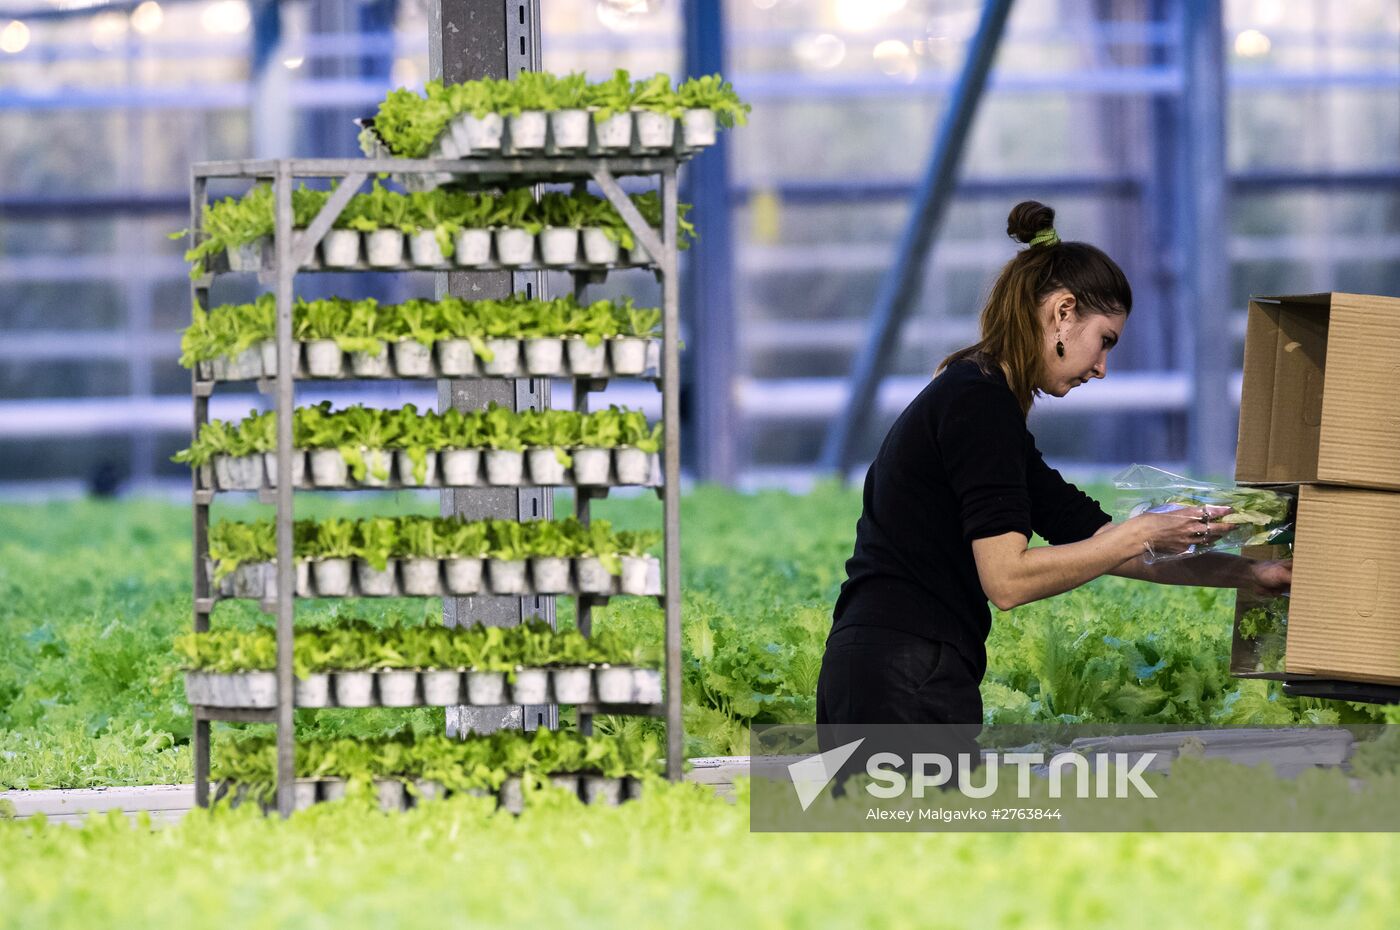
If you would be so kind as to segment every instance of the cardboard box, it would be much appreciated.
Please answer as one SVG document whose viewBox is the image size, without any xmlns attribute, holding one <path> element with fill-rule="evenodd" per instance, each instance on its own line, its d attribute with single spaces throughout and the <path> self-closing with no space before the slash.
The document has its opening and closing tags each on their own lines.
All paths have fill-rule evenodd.
<svg viewBox="0 0 1400 930">
<path fill-rule="evenodd" d="M 1400 298 L 1336 294 L 1252 298 L 1248 312 L 1236 474 L 1240 483 L 1322 483 L 1400 491 L 1400 324 Z"/>
<path fill-rule="evenodd" d="M 1400 525 L 1400 493 L 1325 486 L 1303 486 L 1300 491 L 1287 636 L 1285 670 L 1289 679 L 1302 676 L 1400 685 Z"/>
</svg>

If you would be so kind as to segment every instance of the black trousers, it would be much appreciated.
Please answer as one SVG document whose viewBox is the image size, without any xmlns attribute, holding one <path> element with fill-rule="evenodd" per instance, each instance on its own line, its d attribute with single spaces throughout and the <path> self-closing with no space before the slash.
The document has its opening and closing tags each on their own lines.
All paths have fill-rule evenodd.
<svg viewBox="0 0 1400 930">
<path fill-rule="evenodd" d="M 817 718 L 820 749 L 824 752 L 863 737 L 864 741 L 836 778 L 838 786 L 851 775 L 865 771 L 868 757 L 875 752 L 894 752 L 907 760 L 912 752 L 943 752 L 952 759 L 962 752 L 969 755 L 974 766 L 981 762 L 976 740 L 981 728 L 983 712 L 979 683 L 972 668 L 953 646 L 891 628 L 871 626 L 846 626 L 829 636 L 817 684 Z M 867 724 L 899 724 L 872 731 Z"/>
</svg>

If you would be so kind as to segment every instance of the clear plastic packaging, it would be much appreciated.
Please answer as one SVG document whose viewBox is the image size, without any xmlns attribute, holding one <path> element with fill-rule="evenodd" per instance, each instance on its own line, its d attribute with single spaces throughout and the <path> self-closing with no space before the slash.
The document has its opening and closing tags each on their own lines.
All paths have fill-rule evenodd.
<svg viewBox="0 0 1400 930">
<path fill-rule="evenodd" d="M 1119 503 L 1120 515 L 1124 520 L 1145 513 L 1168 512 L 1185 508 L 1206 507 L 1210 523 L 1237 524 L 1238 529 L 1207 543 L 1194 544 L 1181 552 L 1159 552 L 1148 546 L 1144 561 L 1148 563 L 1186 558 L 1209 551 L 1260 545 L 1291 544 L 1296 508 L 1296 494 L 1264 488 L 1218 485 L 1194 480 L 1150 466 L 1133 465 L 1114 476 L 1113 483 L 1120 493 Z"/>
</svg>

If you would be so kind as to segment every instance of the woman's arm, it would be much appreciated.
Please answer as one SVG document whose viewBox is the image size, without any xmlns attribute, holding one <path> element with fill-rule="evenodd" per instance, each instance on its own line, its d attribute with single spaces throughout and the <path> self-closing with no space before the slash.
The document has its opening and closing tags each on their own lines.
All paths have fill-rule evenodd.
<svg viewBox="0 0 1400 930">
<path fill-rule="evenodd" d="M 1291 585 L 1291 560 L 1257 560 L 1222 552 L 1208 552 L 1186 559 L 1146 564 L 1141 554 L 1107 572 L 1116 576 L 1164 584 L 1229 588 L 1245 588 L 1257 594 L 1282 594 Z M 1115 524 L 1105 524 L 1097 533 L 1107 532 Z"/>
<path fill-rule="evenodd" d="M 1004 611 L 1026 603 L 1068 591 L 1115 569 L 1142 553 L 1143 543 L 1137 527 L 1127 524 L 1107 524 L 1093 536 L 1078 542 L 1061 545 L 1028 548 L 1028 538 L 1019 531 L 972 540 L 973 553 L 983 591 L 997 608 Z"/>
</svg>

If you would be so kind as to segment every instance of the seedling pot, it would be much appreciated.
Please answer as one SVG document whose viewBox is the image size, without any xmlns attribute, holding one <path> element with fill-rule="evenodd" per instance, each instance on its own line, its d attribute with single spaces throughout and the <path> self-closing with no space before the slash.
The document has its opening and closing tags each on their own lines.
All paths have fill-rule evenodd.
<svg viewBox="0 0 1400 930">
<path fill-rule="evenodd" d="M 333 688 L 336 704 L 341 707 L 365 707 L 374 706 L 374 673 L 367 670 L 356 670 L 352 671 L 339 671 L 332 674 Z"/>
<path fill-rule="evenodd" d="M 643 781 L 635 776 L 627 776 L 624 780 L 624 797 L 629 800 L 637 800 L 641 798 L 644 792 Z"/>
<path fill-rule="evenodd" d="M 433 373 L 433 353 L 431 347 L 415 340 L 403 340 L 393 343 L 393 355 L 395 367 L 399 376 L 405 378 L 422 378 L 431 377 Z"/>
<path fill-rule="evenodd" d="M 310 561 L 317 597 L 349 597 L 351 584 L 351 564 L 349 558 L 324 558 Z"/>
<path fill-rule="evenodd" d="M 415 557 L 404 559 L 401 563 L 402 580 L 404 593 L 411 596 L 440 596 L 443 590 L 439 568 L 440 562 L 437 558 Z"/>
<path fill-rule="evenodd" d="M 421 672 L 425 706 L 454 706 L 462 703 L 463 685 L 463 676 L 459 670 L 433 669 Z"/>
<path fill-rule="evenodd" d="M 536 592 L 542 594 L 561 594 L 569 592 L 569 559 L 556 557 L 537 557 L 530 559 L 532 575 Z"/>
<path fill-rule="evenodd" d="M 563 340 L 556 338 L 531 338 L 524 340 L 524 348 L 527 372 L 534 376 L 555 376 L 563 374 L 564 368 L 563 364 L 564 350 Z"/>
<path fill-rule="evenodd" d="M 187 702 L 193 706 L 214 706 L 213 698 L 216 690 L 211 681 L 209 673 L 193 670 L 188 670 L 184 673 Z"/>
<path fill-rule="evenodd" d="M 468 157 L 471 153 L 471 147 L 466 122 L 467 118 L 465 114 L 454 117 L 450 122 L 447 130 L 450 134 L 455 145 L 462 157 Z"/>
<path fill-rule="evenodd" d="M 387 779 L 374 779 L 375 796 L 380 809 L 386 812 L 394 812 L 403 811 L 405 804 L 405 792 L 403 783 L 397 780 Z"/>
<path fill-rule="evenodd" d="M 589 142 L 590 115 L 586 110 L 578 109 L 555 110 L 548 115 L 555 149 L 576 150 L 587 149 Z"/>
<path fill-rule="evenodd" d="M 616 114 L 601 121 L 594 120 L 599 148 L 605 151 L 613 152 L 630 150 L 631 145 L 633 126 L 632 114 L 626 112 Z"/>
<path fill-rule="evenodd" d="M 623 556 L 621 560 L 622 566 L 620 585 L 622 593 L 632 595 L 645 595 L 649 593 L 648 579 L 652 560 L 646 557 Z"/>
<path fill-rule="evenodd" d="M 379 229 L 367 234 L 367 248 L 369 264 L 374 267 L 392 267 L 403 264 L 405 240 L 404 234 L 398 230 Z"/>
<path fill-rule="evenodd" d="M 619 447 L 613 451 L 618 483 L 622 485 L 642 485 L 647 483 L 651 470 L 651 463 L 649 454 L 634 447 Z"/>
<path fill-rule="evenodd" d="M 567 773 L 556 773 L 548 776 L 549 783 L 554 787 L 570 793 L 577 797 L 579 793 L 579 785 L 580 779 L 577 774 Z"/>
<path fill-rule="evenodd" d="M 253 346 L 232 356 L 228 360 L 226 379 L 231 381 L 256 379 L 263 376 L 262 352 L 259 346 Z"/>
<path fill-rule="evenodd" d="M 634 337 L 619 337 L 610 340 L 610 351 L 613 373 L 620 375 L 639 375 L 646 370 L 646 339 Z"/>
<path fill-rule="evenodd" d="M 461 596 L 477 594 L 481 591 L 482 573 L 482 560 L 478 558 L 450 558 L 443 561 L 446 589 L 450 594 Z"/>
<path fill-rule="evenodd" d="M 606 569 L 600 559 L 594 556 L 581 556 L 574 560 L 577 582 L 579 593 L 607 595 L 612 591 L 613 577 Z"/>
<path fill-rule="evenodd" d="M 322 801 L 331 801 L 340 800 L 345 797 L 347 789 L 347 781 L 342 778 L 329 778 L 320 780 L 320 789 Z"/>
<path fill-rule="evenodd" d="M 464 339 L 441 340 L 435 344 L 438 368 L 441 375 L 447 377 L 464 377 L 476 375 L 479 370 L 477 358 L 469 341 Z"/>
<path fill-rule="evenodd" d="M 504 121 L 501 115 L 496 113 L 489 113 L 480 117 L 469 114 L 465 114 L 460 117 L 465 133 L 468 150 L 474 153 L 496 151 L 500 149 L 504 125 Z"/>
<path fill-rule="evenodd" d="M 683 142 L 687 147 L 696 148 L 714 145 L 717 138 L 717 124 L 715 112 L 708 109 L 692 108 L 685 111 L 682 116 L 682 130 Z"/>
<path fill-rule="evenodd" d="M 330 673 L 313 673 L 304 678 L 295 678 L 294 683 L 294 702 L 296 706 L 310 708 L 322 708 L 331 706 L 330 691 Z"/>
<path fill-rule="evenodd" d="M 269 255 L 271 248 L 272 236 L 262 236 L 251 241 L 235 247 L 226 251 L 230 270 L 236 272 L 257 272 L 263 270 L 265 257 Z"/>
<path fill-rule="evenodd" d="M 582 795 L 585 802 L 591 804 L 599 803 L 615 806 L 621 802 L 624 786 L 623 778 L 589 774 L 583 776 L 581 780 Z"/>
<path fill-rule="evenodd" d="M 554 698 L 558 703 L 577 704 L 591 703 L 593 695 L 592 669 L 586 666 L 576 666 L 550 669 L 550 675 Z"/>
<path fill-rule="evenodd" d="M 520 451 L 512 450 L 489 449 L 485 453 L 488 484 L 500 486 L 520 486 L 523 482 L 524 454 Z"/>
<path fill-rule="evenodd" d="M 363 458 L 365 467 L 364 477 L 359 480 L 359 485 L 365 487 L 387 487 L 391 481 L 393 462 L 393 456 L 391 451 L 386 449 L 372 449 L 365 447 L 361 447 L 361 454 Z"/>
<path fill-rule="evenodd" d="M 216 454 L 212 461 L 215 477 L 220 489 L 228 491 L 237 490 L 255 490 L 262 486 L 262 460 L 256 456 L 231 456 L 223 454 Z M 249 465 L 250 459 L 258 462 L 255 469 Z"/>
<path fill-rule="evenodd" d="M 633 700 L 634 686 L 634 669 L 629 666 L 615 666 L 601 665 L 595 671 L 594 675 L 599 703 L 628 703 Z"/>
<path fill-rule="evenodd" d="M 232 684 L 232 692 L 235 702 L 224 706 L 236 707 L 267 708 L 277 705 L 277 686 L 276 673 L 272 671 L 252 671 L 229 676 Z"/>
<path fill-rule="evenodd" d="M 409 237 L 409 247 L 413 266 L 420 267 L 441 267 L 449 264 L 437 239 L 435 232 L 429 230 L 412 233 Z"/>
<path fill-rule="evenodd" d="M 396 559 L 388 559 L 384 570 L 374 568 L 370 563 L 362 559 L 356 559 L 356 573 L 360 594 L 369 597 L 383 597 L 392 596 L 395 592 Z"/>
<path fill-rule="evenodd" d="M 274 572 L 274 563 L 268 562 L 240 564 L 231 574 L 233 597 L 240 598 L 262 599 L 269 591 L 269 578 Z"/>
<path fill-rule="evenodd" d="M 442 783 L 428 779 L 418 778 L 413 783 L 414 804 L 428 802 L 446 797 L 446 789 Z"/>
<path fill-rule="evenodd" d="M 515 679 L 511 686 L 511 702 L 518 704 L 547 704 L 549 693 L 549 676 L 547 670 L 540 668 L 516 668 Z"/>
<path fill-rule="evenodd" d="M 296 779 L 293 788 L 293 807 L 295 811 L 304 811 L 315 805 L 318 798 L 318 779 Z"/>
<path fill-rule="evenodd" d="M 494 232 L 497 259 L 500 264 L 510 266 L 518 266 L 530 263 L 534 256 L 535 237 L 524 229 L 508 228 L 498 228 Z"/>
<path fill-rule="evenodd" d="M 646 342 L 646 371 L 652 371 L 659 372 L 661 368 L 662 341 L 658 339 L 648 339 Z"/>
<path fill-rule="evenodd" d="M 348 229 L 332 229 L 326 233 L 321 242 L 322 263 L 329 268 L 340 268 L 353 267 L 359 263 L 361 247 L 361 235 L 359 231 Z"/>
<path fill-rule="evenodd" d="M 484 229 L 464 229 L 457 232 L 454 254 L 456 264 L 465 267 L 475 267 L 488 263 L 490 259 L 492 238 L 490 230 Z"/>
<path fill-rule="evenodd" d="M 520 360 L 520 341 L 515 339 L 493 338 L 485 341 L 486 347 L 493 356 L 490 361 L 484 361 L 484 369 L 487 374 L 495 376 L 512 377 L 516 376 L 519 370 Z"/>
<path fill-rule="evenodd" d="M 454 487 L 473 486 L 479 484 L 480 454 L 479 449 L 445 449 L 438 453 L 439 468 L 443 486 Z"/>
<path fill-rule="evenodd" d="M 574 480 L 577 485 L 597 486 L 608 485 L 611 465 L 611 450 L 598 448 L 576 448 L 570 451 L 573 461 Z"/>
<path fill-rule="evenodd" d="M 492 594 L 523 594 L 526 589 L 526 560 L 514 560 L 486 559 L 487 573 Z"/>
<path fill-rule="evenodd" d="M 511 813 L 518 814 L 522 812 L 524 806 L 523 783 L 521 776 L 510 776 L 504 780 L 501 786 L 499 795 L 501 808 Z"/>
<path fill-rule="evenodd" d="M 414 463 L 407 451 L 395 451 L 395 460 L 400 482 L 407 487 L 430 487 L 436 485 L 438 462 L 438 453 L 430 450 L 425 452 L 425 468 L 423 480 L 419 482 L 415 476 Z"/>
<path fill-rule="evenodd" d="M 590 264 L 600 264 L 607 265 L 614 264 L 618 261 L 620 253 L 620 244 L 610 238 L 602 228 L 589 227 L 582 230 L 582 241 L 585 260 Z"/>
<path fill-rule="evenodd" d="M 640 241 L 634 241 L 634 245 L 628 250 L 628 264 L 635 266 L 648 266 L 653 264 L 654 260 L 649 251 Z"/>
<path fill-rule="evenodd" d="M 349 466 L 339 449 L 315 449 L 308 452 L 312 483 L 317 488 L 338 488 L 347 486 L 349 478 Z"/>
<path fill-rule="evenodd" d="M 207 489 L 211 490 L 216 488 L 216 480 L 212 464 L 212 462 L 207 462 L 197 467 L 199 487 L 203 489 Z"/>
<path fill-rule="evenodd" d="M 634 699 L 637 703 L 648 704 L 659 704 L 662 700 L 662 677 L 660 669 L 650 668 L 634 668 L 633 673 L 633 683 Z"/>
<path fill-rule="evenodd" d="M 541 486 L 556 486 L 566 484 L 567 469 L 558 459 L 554 449 L 550 447 L 527 450 L 527 455 L 532 483 Z"/>
<path fill-rule="evenodd" d="M 508 117 L 508 123 L 512 148 L 518 152 L 533 152 L 544 149 L 548 124 L 547 114 L 542 111 L 525 111 Z"/>
<path fill-rule="evenodd" d="M 381 342 L 378 351 L 374 353 L 364 352 L 351 352 L 350 357 L 351 369 L 355 376 L 363 378 L 389 378 L 394 374 L 387 344 Z"/>
<path fill-rule="evenodd" d="M 418 705 L 418 674 L 417 670 L 395 669 L 381 669 L 376 672 L 380 701 L 380 705 L 388 707 L 409 707 Z"/>
<path fill-rule="evenodd" d="M 278 370 L 277 340 L 268 339 L 258 343 L 258 350 L 261 356 L 262 372 L 265 377 L 275 377 Z M 300 351 L 300 343 L 293 342 L 292 347 L 293 364 L 294 370 Z"/>
<path fill-rule="evenodd" d="M 636 111 L 637 133 L 641 148 L 656 150 L 673 148 L 676 125 L 675 119 L 668 115 L 647 110 Z"/>
<path fill-rule="evenodd" d="M 303 450 L 293 449 L 289 454 L 291 459 L 292 473 L 292 486 L 297 487 L 303 486 L 306 478 L 306 455 Z M 277 488 L 277 452 L 265 452 L 262 456 L 267 485 L 272 488 Z"/>
<path fill-rule="evenodd" d="M 566 348 L 570 373 L 577 376 L 602 376 L 606 369 L 606 360 L 607 342 L 600 340 L 596 346 L 590 346 L 584 338 L 574 337 L 564 340 Z"/>
<path fill-rule="evenodd" d="M 335 341 L 331 339 L 311 340 L 305 344 L 305 360 L 308 373 L 314 378 L 339 378 L 343 372 L 343 353 Z"/>
<path fill-rule="evenodd" d="M 304 558 L 295 560 L 296 596 L 302 598 L 309 598 L 313 596 L 311 580 L 310 561 Z"/>
<path fill-rule="evenodd" d="M 580 235 L 577 229 L 545 227 L 539 234 L 539 239 L 542 262 L 550 266 L 569 266 L 578 262 Z"/>
<path fill-rule="evenodd" d="M 507 703 L 507 697 L 505 676 L 503 672 L 480 671 L 472 669 L 467 671 L 465 677 L 468 702 L 473 705 L 499 705 Z"/>
</svg>

